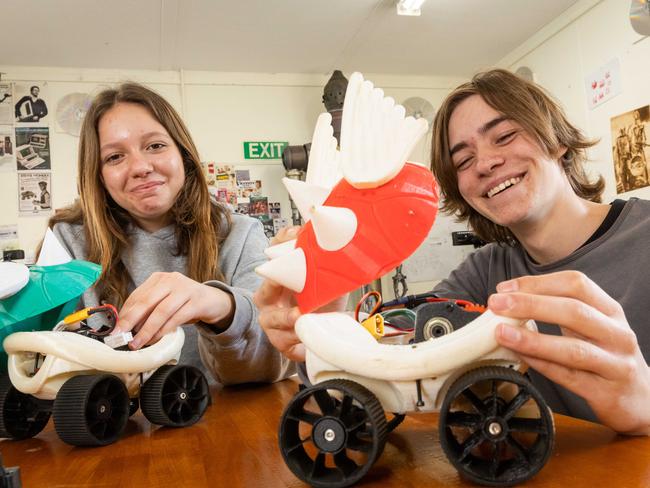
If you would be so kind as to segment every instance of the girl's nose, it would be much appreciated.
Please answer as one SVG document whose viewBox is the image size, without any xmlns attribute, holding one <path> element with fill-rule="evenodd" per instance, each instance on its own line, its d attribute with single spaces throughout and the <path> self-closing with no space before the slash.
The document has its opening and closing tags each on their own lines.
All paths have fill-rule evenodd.
<svg viewBox="0 0 650 488">
<path fill-rule="evenodd" d="M 152 163 L 149 158 L 145 155 L 139 153 L 132 156 L 130 166 L 132 176 L 137 177 L 142 177 L 146 176 L 152 172 L 154 168 Z"/>
</svg>

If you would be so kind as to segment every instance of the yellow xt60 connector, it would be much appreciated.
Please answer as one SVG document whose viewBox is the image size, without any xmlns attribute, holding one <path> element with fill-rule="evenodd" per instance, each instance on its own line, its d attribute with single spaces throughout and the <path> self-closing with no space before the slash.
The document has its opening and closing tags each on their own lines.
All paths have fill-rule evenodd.
<svg viewBox="0 0 650 488">
<path fill-rule="evenodd" d="M 376 314 L 369 317 L 362 322 L 363 327 L 371 333 L 376 340 L 384 336 L 384 317 L 380 314 Z"/>
</svg>

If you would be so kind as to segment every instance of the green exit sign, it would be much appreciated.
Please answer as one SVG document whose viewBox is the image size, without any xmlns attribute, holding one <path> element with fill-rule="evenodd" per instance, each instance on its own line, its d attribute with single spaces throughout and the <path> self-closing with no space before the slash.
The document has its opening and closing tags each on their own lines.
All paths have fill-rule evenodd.
<svg viewBox="0 0 650 488">
<path fill-rule="evenodd" d="M 256 142 L 248 141 L 244 143 L 244 155 L 245 159 L 281 159 L 284 148 L 288 145 L 288 142 L 280 142 L 258 141 Z"/>
</svg>

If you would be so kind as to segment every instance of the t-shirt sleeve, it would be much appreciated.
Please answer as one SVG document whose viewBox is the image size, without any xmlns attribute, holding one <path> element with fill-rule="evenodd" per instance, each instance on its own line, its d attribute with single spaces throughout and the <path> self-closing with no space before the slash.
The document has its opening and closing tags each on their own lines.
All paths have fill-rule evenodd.
<svg viewBox="0 0 650 488">
<path fill-rule="evenodd" d="M 439 296 L 445 298 L 454 298 L 468 300 L 475 303 L 485 305 L 488 297 L 491 292 L 488 287 L 488 276 L 490 264 L 490 257 L 493 251 L 492 244 L 479 249 L 471 254 L 454 270 L 450 274 L 446 279 L 434 286 L 433 291 Z"/>
</svg>

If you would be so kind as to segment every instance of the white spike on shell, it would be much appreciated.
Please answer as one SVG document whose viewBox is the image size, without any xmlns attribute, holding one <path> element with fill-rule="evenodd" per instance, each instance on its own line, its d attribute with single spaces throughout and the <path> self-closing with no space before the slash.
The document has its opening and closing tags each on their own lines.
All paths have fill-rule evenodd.
<svg viewBox="0 0 650 488">
<path fill-rule="evenodd" d="M 335 251 L 341 249 L 351 241 L 355 234 L 357 227 L 357 219 L 354 213 L 351 209 L 340 207 L 323 206 L 315 208 L 311 220 L 317 242 L 320 247 L 328 251 Z"/>
<path fill-rule="evenodd" d="M 306 260 L 304 252 L 300 247 L 290 252 L 269 261 L 259 266 L 255 269 L 256 273 L 277 283 L 298 293 L 302 292 L 306 279 Z"/>
</svg>

